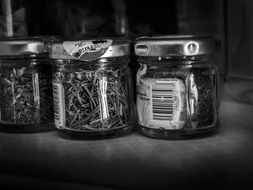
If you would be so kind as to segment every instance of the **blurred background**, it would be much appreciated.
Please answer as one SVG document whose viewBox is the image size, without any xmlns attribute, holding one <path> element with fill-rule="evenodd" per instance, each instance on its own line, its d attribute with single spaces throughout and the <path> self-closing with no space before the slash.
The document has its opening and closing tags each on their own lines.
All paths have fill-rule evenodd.
<svg viewBox="0 0 253 190">
<path fill-rule="evenodd" d="M 199 0 L 159 0 L 153 1 L 139 0 L 135 1 L 125 0 L 56 0 L 52 1 L 48 0 L 1 0 L 0 9 L 0 38 L 11 36 L 59 35 L 67 39 L 77 39 L 94 38 L 100 36 L 108 37 L 121 36 L 127 37 L 131 39 L 141 36 L 147 36 L 177 34 L 213 35 L 222 42 L 222 47 L 219 58 L 218 65 L 220 69 L 221 77 L 225 83 L 224 88 L 229 95 L 236 100 L 248 103 L 253 103 L 253 58 L 251 54 L 253 43 L 253 38 L 251 34 L 253 31 L 253 2 L 249 0 L 207 0 L 203 1 Z"/>
</svg>

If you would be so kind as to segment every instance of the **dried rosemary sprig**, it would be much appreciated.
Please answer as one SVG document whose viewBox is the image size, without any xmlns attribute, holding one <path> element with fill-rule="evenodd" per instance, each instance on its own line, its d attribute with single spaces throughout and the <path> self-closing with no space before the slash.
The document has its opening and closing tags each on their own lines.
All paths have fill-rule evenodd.
<svg viewBox="0 0 253 190">
<path fill-rule="evenodd" d="M 65 80 L 61 82 L 64 89 L 65 98 L 66 128 L 73 130 L 92 132 L 90 131 L 105 131 L 120 128 L 126 126 L 128 121 L 128 93 L 123 69 L 111 70 L 97 69 L 99 70 L 87 70 L 79 69 L 74 71 L 70 71 L 64 76 Z"/>
</svg>

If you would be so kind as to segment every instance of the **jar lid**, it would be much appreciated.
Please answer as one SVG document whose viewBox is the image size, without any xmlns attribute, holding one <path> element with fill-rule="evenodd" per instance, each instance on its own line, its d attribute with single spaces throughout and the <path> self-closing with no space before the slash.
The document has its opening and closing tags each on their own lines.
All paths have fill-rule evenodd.
<svg viewBox="0 0 253 190">
<path fill-rule="evenodd" d="M 14 37 L 2 39 L 0 41 L 0 56 L 12 56 L 31 55 L 36 56 L 42 54 L 48 53 L 49 45 L 53 42 L 57 41 L 58 37 L 54 36 L 35 36 L 33 37 Z"/>
<path fill-rule="evenodd" d="M 122 39 L 93 39 L 89 40 L 71 41 L 66 41 L 59 43 L 54 43 L 51 45 L 50 52 L 50 58 L 55 59 L 79 60 L 84 61 L 91 61 L 103 58 L 117 57 L 126 56 L 130 54 L 130 40 Z"/>
<path fill-rule="evenodd" d="M 160 57 L 181 56 L 189 56 L 200 55 L 211 54 L 217 52 L 219 49 L 220 44 L 219 41 L 214 38 L 210 36 L 205 36 L 183 35 L 172 35 L 170 36 L 145 37 L 141 37 L 136 39 L 134 44 L 135 54 L 138 56 L 156 56 Z"/>
</svg>

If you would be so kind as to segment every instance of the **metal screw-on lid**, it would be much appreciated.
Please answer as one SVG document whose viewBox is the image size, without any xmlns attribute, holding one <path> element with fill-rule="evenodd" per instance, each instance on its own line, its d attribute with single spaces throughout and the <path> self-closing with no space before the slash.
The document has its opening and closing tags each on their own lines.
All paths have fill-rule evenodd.
<svg viewBox="0 0 253 190">
<path fill-rule="evenodd" d="M 218 51 L 220 46 L 219 41 L 209 36 L 205 36 L 183 35 L 177 35 L 175 36 L 174 35 L 170 36 L 146 37 L 141 37 L 136 39 L 134 44 L 135 54 L 138 56 L 155 56 L 159 57 L 182 56 L 188 56 L 201 55 L 210 54 L 214 53 Z"/>
<path fill-rule="evenodd" d="M 71 41 L 67 41 L 60 43 L 54 43 L 51 45 L 50 52 L 50 58 L 55 59 L 79 60 L 84 61 L 91 61 L 103 58 L 117 57 L 128 56 L 130 53 L 130 40 L 122 39 L 93 39 L 89 40 Z"/>
<path fill-rule="evenodd" d="M 37 36 L 35 37 L 16 37 L 8 38 L 0 40 L 0 56 L 13 56 L 30 55 L 34 55 L 34 56 L 46 53 L 48 52 L 48 47 L 52 42 L 57 41 L 55 36 Z"/>
</svg>

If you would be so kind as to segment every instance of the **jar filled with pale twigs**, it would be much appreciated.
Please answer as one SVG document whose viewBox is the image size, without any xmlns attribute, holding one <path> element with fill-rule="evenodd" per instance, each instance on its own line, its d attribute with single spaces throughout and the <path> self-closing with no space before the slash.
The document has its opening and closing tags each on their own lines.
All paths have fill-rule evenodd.
<svg viewBox="0 0 253 190">
<path fill-rule="evenodd" d="M 131 71 L 128 65 L 130 60 L 129 56 L 130 52 L 130 41 L 123 39 L 94 39 L 90 40 L 68 41 L 52 44 L 50 52 L 50 57 L 54 60 L 53 79 L 54 108 L 55 124 L 61 136 L 69 138 L 101 138 L 117 136 L 129 133 L 133 127 L 133 108 L 132 80 Z"/>
</svg>

